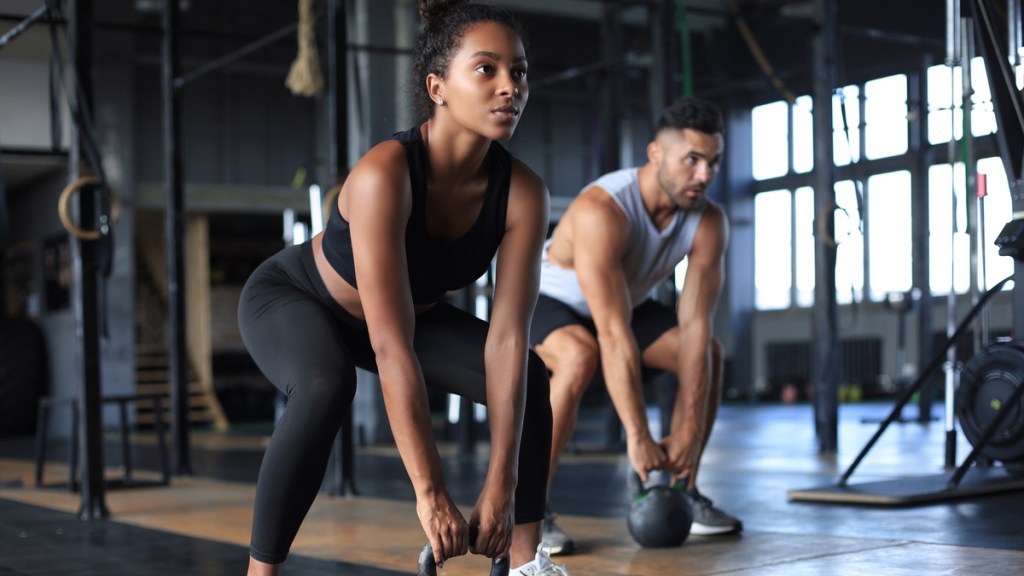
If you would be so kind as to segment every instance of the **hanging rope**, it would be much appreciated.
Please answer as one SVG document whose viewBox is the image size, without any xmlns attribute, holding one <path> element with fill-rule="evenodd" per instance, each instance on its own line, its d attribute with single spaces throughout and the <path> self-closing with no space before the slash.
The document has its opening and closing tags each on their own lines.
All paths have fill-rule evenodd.
<svg viewBox="0 0 1024 576">
<path fill-rule="evenodd" d="M 299 0 L 298 51 L 297 57 L 293 62 L 285 83 L 292 93 L 299 96 L 319 97 L 323 90 L 324 82 L 320 67 L 316 44 L 314 25 L 315 18 L 313 14 L 313 0 Z"/>
<path fill-rule="evenodd" d="M 791 106 L 795 101 L 796 97 L 785 85 L 763 52 L 757 40 L 741 13 L 736 0 L 728 0 L 728 8 L 735 18 L 735 22 L 743 39 L 762 71 L 772 84 L 782 95 Z"/>
</svg>

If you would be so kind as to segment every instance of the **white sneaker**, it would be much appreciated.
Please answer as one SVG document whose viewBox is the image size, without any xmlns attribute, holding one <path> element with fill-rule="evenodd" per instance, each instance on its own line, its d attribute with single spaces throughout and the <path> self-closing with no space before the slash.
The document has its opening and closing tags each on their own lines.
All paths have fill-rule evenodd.
<svg viewBox="0 0 1024 576">
<path fill-rule="evenodd" d="M 517 568 L 511 569 L 509 576 L 570 576 L 564 564 L 557 564 L 552 562 L 549 554 L 544 550 L 543 543 L 539 546 L 534 560 Z"/>
</svg>

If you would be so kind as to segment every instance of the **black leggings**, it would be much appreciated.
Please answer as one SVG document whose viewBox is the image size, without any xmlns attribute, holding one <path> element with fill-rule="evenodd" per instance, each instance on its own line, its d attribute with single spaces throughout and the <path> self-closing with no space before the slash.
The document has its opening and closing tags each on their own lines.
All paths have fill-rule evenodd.
<svg viewBox="0 0 1024 576">
<path fill-rule="evenodd" d="M 250 556 L 269 564 L 283 563 L 300 525 L 320 488 L 336 434 L 356 389 L 356 367 L 377 371 L 365 323 L 346 312 L 328 293 L 315 266 L 310 242 L 299 246 L 288 247 L 263 263 L 247 281 L 239 304 L 239 323 L 244 344 L 264 375 L 288 397 L 286 411 L 277 423 L 262 463 L 257 484 Z M 484 349 L 488 324 L 474 316 L 442 302 L 416 317 L 414 346 L 427 386 L 486 404 Z M 518 525 L 543 519 L 551 439 L 551 414 L 547 370 L 539 358 L 530 351 L 527 372 L 527 395 L 520 449 L 518 483 L 515 498 L 515 521 Z"/>
</svg>

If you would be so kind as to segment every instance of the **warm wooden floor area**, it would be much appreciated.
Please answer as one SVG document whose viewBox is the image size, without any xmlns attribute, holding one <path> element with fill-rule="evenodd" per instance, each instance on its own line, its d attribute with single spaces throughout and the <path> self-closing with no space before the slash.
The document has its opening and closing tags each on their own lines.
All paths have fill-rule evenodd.
<svg viewBox="0 0 1024 576">
<path fill-rule="evenodd" d="M 706 455 L 700 486 L 720 506 L 744 519 L 745 531 L 737 537 L 691 537 L 680 549 L 642 550 L 629 538 L 624 521 L 624 454 L 568 455 L 556 481 L 554 499 L 561 525 L 576 538 L 581 553 L 563 559 L 573 575 L 853 575 L 954 574 L 996 576 L 1024 575 L 1024 492 L 1015 491 L 911 507 L 887 507 L 790 502 L 786 490 L 831 484 L 876 428 L 861 419 L 885 414 L 886 405 L 843 406 L 839 463 L 817 456 L 809 406 L 725 406 Z M 244 574 L 255 474 L 265 437 L 195 435 L 196 476 L 174 479 L 169 487 L 113 489 L 106 493 L 111 519 L 99 523 L 76 520 L 79 496 L 59 488 L 0 487 L 0 574 L 43 576 L 66 574 L 216 575 Z M 358 497 L 338 498 L 321 493 L 300 532 L 284 574 L 349 574 L 373 576 L 415 573 L 415 557 L 423 541 L 400 463 L 390 447 L 360 448 L 357 460 Z M 895 425 L 868 457 L 853 482 L 941 473 L 942 423 Z M 466 458 L 445 450 L 446 469 L 456 499 L 467 511 L 487 457 Z M 0 482 L 18 480 L 31 487 L 34 467 L 24 441 L 0 441 Z M 447 564 L 444 575 L 486 574 L 486 560 L 462 557 Z M 57 460 L 47 465 L 47 485 L 65 480 L 66 468 Z M 962 459 L 970 447 L 964 443 L 957 452 Z"/>
</svg>

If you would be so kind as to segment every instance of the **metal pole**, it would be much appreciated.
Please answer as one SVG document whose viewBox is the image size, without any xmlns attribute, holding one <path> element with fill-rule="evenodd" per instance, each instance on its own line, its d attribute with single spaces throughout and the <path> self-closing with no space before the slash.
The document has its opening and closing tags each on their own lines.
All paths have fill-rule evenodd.
<svg viewBox="0 0 1024 576">
<path fill-rule="evenodd" d="M 911 85 L 916 119 L 915 129 L 911 133 L 916 159 L 912 184 L 913 268 L 913 284 L 921 291 L 917 315 L 918 368 L 923 367 L 932 359 L 934 346 L 933 307 L 930 279 L 930 196 L 929 171 L 933 156 L 928 146 L 927 105 L 927 70 L 934 64 L 931 55 L 925 55 L 922 61 L 921 70 Z M 921 389 L 918 400 L 918 421 L 923 422 L 931 421 L 932 398 L 935 381 L 934 376 L 929 376 L 928 381 Z"/>
<path fill-rule="evenodd" d="M 174 84 L 178 66 L 178 2 L 174 0 L 163 0 L 162 75 L 165 190 L 167 195 L 165 212 L 165 238 L 167 254 L 168 294 L 168 335 L 171 393 L 172 436 L 175 453 L 174 471 L 176 475 L 192 475 L 189 429 L 188 366 L 186 328 L 184 249 L 185 239 L 184 219 L 185 215 L 182 163 L 180 152 L 180 133 L 179 94 Z"/>
<path fill-rule="evenodd" d="M 600 173 L 612 172 L 620 167 L 620 150 L 622 109 L 624 102 L 621 65 L 612 62 L 604 72 L 601 122 L 602 126 Z M 621 54 L 621 16 L 618 6 L 604 6 L 603 11 L 602 34 L 603 58 L 610 61 Z"/>
<path fill-rule="evenodd" d="M 1022 27 L 1020 7 L 1020 0 L 1007 0 L 1007 21 L 1008 27 L 1007 33 L 1008 62 L 1013 68 L 1021 63 L 1019 49 L 1022 43 Z"/>
<path fill-rule="evenodd" d="M 978 269 L 978 226 L 977 215 L 972 198 L 976 189 L 977 171 L 973 146 L 972 97 L 974 93 L 972 81 L 973 37 L 973 21 L 964 17 L 962 25 L 963 42 L 962 53 L 963 57 L 961 70 L 962 74 L 963 138 L 961 152 L 965 170 L 965 184 L 964 205 L 967 215 L 969 266 L 969 287 L 970 301 L 972 305 L 977 303 L 979 296 Z M 976 323 L 972 335 L 972 351 L 978 351 L 981 347 L 981 335 L 980 324 Z"/>
<path fill-rule="evenodd" d="M 181 88 L 186 84 L 202 76 L 224 67 L 258 50 L 293 34 L 299 25 L 297 22 L 288 25 L 257 40 L 250 43 L 237 50 L 199 67 L 175 79 L 174 84 L 175 88 Z"/>
<path fill-rule="evenodd" d="M 0 36 L 0 50 L 27 30 L 32 24 L 47 14 L 48 7 L 44 4 L 21 22 L 2 36 Z"/>
<path fill-rule="evenodd" d="M 817 235 L 816 242 L 816 278 L 813 317 L 814 355 L 813 362 L 815 426 L 819 444 L 819 453 L 835 454 L 838 450 L 838 341 L 835 273 L 836 253 L 832 215 L 835 198 L 834 189 L 835 173 L 832 139 L 832 95 L 837 83 L 836 62 L 836 9 L 834 0 L 815 0 L 818 23 L 818 33 L 814 40 L 813 62 L 814 76 L 813 92 L 814 104 L 813 108 L 815 183 L 815 217 L 826 221 L 815 228 L 828 236 Z"/>
<path fill-rule="evenodd" d="M 327 0 L 327 78 L 328 90 L 325 98 L 327 123 L 329 173 L 333 185 L 341 184 L 347 176 L 348 154 L 347 53 L 348 35 L 346 0 Z M 354 438 L 352 404 L 346 410 L 333 448 L 335 459 L 334 468 L 335 484 L 331 492 L 335 495 L 354 495 L 358 492 L 354 482 Z"/>
<path fill-rule="evenodd" d="M 987 260 L 985 247 L 986 243 L 985 224 L 985 198 L 987 194 L 987 175 L 978 173 L 976 177 L 975 205 L 976 223 L 975 231 L 976 241 L 973 245 L 977 253 L 977 282 L 979 294 L 987 289 Z M 990 310 L 986 308 L 979 316 L 979 339 L 980 347 L 975 349 L 976 352 L 989 343 L 990 335 Z"/>
<path fill-rule="evenodd" d="M 81 411 L 81 417 L 77 419 L 79 452 L 82 456 L 81 483 L 79 516 L 84 520 L 102 519 L 110 516 L 105 501 L 105 485 L 103 471 L 101 376 L 101 326 L 98 310 L 98 287 L 97 242 L 81 240 L 76 237 L 70 239 L 73 281 L 73 298 L 80 374 L 77 409 Z M 79 88 L 68 90 L 68 96 L 84 114 L 92 108 L 87 100 L 92 98 L 92 35 L 93 5 L 91 0 L 80 0 L 69 3 L 68 28 L 73 80 L 70 84 Z M 69 178 L 72 182 L 80 176 L 84 136 L 80 123 L 73 120 L 69 161 Z M 96 220 L 95 193 L 86 187 L 79 192 L 77 221 L 82 225 L 90 225 Z"/>
<path fill-rule="evenodd" d="M 327 62 L 328 92 L 325 99 L 326 107 L 328 138 L 328 159 L 330 175 L 333 184 L 341 184 L 347 175 L 348 154 L 347 83 L 347 11 L 344 4 L 347 0 L 327 0 Z"/>
</svg>

